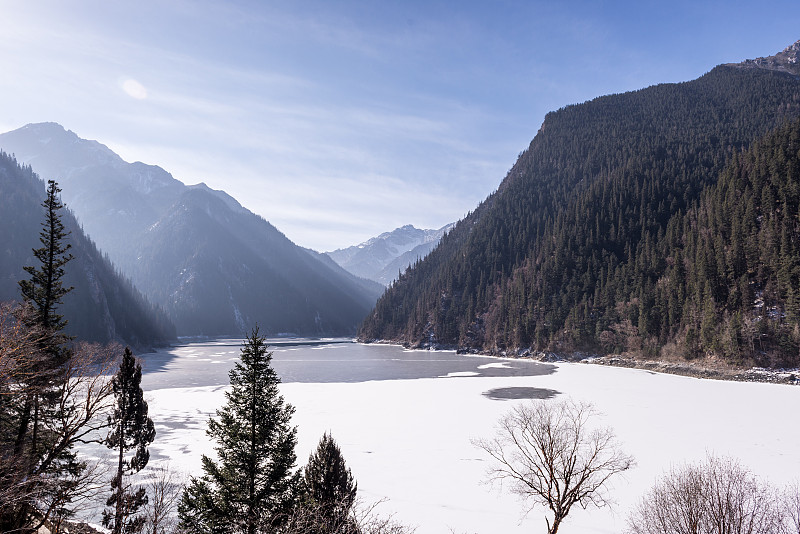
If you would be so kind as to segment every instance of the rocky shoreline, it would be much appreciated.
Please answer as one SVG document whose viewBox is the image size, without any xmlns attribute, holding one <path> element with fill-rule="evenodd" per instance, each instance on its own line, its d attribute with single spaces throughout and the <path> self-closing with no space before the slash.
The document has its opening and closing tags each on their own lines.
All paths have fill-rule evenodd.
<svg viewBox="0 0 800 534">
<path fill-rule="evenodd" d="M 695 362 L 683 361 L 679 362 L 658 360 L 648 360 L 620 354 L 604 356 L 579 352 L 567 354 L 551 352 L 533 351 L 529 349 L 506 351 L 508 350 L 482 350 L 435 343 L 427 343 L 415 346 L 409 346 L 398 341 L 384 340 L 358 340 L 363 343 L 390 344 L 397 344 L 413 350 L 452 350 L 459 354 L 472 354 L 515 359 L 519 358 L 530 359 L 548 363 L 568 362 L 641 369 L 656 372 L 699 378 L 747 382 L 758 382 L 796 385 L 800 385 L 800 369 L 771 369 L 760 367 L 739 368 L 717 362 L 712 365 L 704 364 L 705 360 Z"/>
<path fill-rule="evenodd" d="M 682 361 L 681 362 L 643 359 L 628 355 L 615 354 L 602 356 L 583 353 L 575 353 L 564 355 L 551 352 L 537 352 L 525 351 L 512 357 L 530 358 L 547 363 L 568 362 L 640 369 L 655 372 L 707 379 L 724 380 L 746 382 L 758 382 L 796 385 L 800 385 L 800 369 L 771 369 L 759 367 L 736 367 L 716 362 L 711 365 L 704 364 L 704 359 L 696 362 Z"/>
<path fill-rule="evenodd" d="M 781 384 L 800 385 L 800 369 L 770 369 L 755 367 L 745 369 L 727 368 L 712 368 L 685 362 L 672 362 L 645 360 L 639 360 L 635 358 L 613 355 L 614 356 L 590 357 L 581 358 L 578 362 L 582 363 L 642 369 L 657 372 L 700 378 L 748 382 L 760 382 Z"/>
</svg>

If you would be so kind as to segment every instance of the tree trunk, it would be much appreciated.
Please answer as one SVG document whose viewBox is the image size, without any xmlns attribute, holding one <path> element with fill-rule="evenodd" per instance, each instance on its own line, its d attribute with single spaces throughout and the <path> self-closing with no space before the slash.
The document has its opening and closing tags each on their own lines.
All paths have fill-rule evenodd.
<svg viewBox="0 0 800 534">
<path fill-rule="evenodd" d="M 121 534 L 122 529 L 123 515 L 124 509 L 123 505 L 125 496 L 123 490 L 123 482 L 124 450 L 125 442 L 124 437 L 124 432 L 120 431 L 119 448 L 117 473 L 116 477 L 117 483 L 117 498 L 115 510 L 115 519 L 112 534 Z M 125 408 L 124 403 L 121 409 L 123 416 L 123 421 L 125 416 Z"/>
<path fill-rule="evenodd" d="M 33 404 L 33 427 L 31 445 L 31 455 L 29 467 L 29 473 L 33 473 L 36 468 L 36 465 L 38 457 L 38 452 L 37 450 L 38 446 L 39 424 L 40 417 L 39 410 L 39 395 L 34 393 Z"/>
<path fill-rule="evenodd" d="M 250 473 L 248 473 L 249 481 L 248 526 L 248 534 L 256 534 L 255 501 L 255 480 L 257 475 L 256 470 L 257 469 L 255 457 L 256 449 L 256 407 L 257 383 L 251 376 L 251 397 L 250 401 L 251 405 L 250 438 Z"/>
<path fill-rule="evenodd" d="M 23 443 L 29 427 L 33 402 L 33 393 L 28 393 L 26 397 L 25 402 L 21 416 L 16 440 L 14 446 L 14 455 L 18 457 L 22 454 Z"/>
<path fill-rule="evenodd" d="M 566 513 L 562 513 L 554 512 L 554 516 L 552 524 L 548 518 L 546 518 L 547 530 L 548 534 L 556 534 L 559 528 L 561 523 L 566 516 Z"/>
</svg>

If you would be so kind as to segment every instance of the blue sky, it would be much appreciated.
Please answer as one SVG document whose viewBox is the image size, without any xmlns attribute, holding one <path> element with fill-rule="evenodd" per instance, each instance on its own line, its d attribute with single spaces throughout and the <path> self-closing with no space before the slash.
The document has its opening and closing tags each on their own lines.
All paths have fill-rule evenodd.
<svg viewBox="0 0 800 534">
<path fill-rule="evenodd" d="M 536 133 L 548 111 L 606 94 L 695 78 L 721 63 L 771 55 L 800 39 L 800 10 L 795 2 L 600 2 L 234 1 L 126 1 L 0 0 L 0 132 L 33 122 L 54 121 L 88 139 L 103 142 L 127 160 L 160 165 L 186 184 L 201 182 L 230 193 L 249 209 L 262 215 L 298 244 L 324 251 L 350 245 L 406 223 L 433 229 L 462 217 L 493 191 Z"/>
</svg>

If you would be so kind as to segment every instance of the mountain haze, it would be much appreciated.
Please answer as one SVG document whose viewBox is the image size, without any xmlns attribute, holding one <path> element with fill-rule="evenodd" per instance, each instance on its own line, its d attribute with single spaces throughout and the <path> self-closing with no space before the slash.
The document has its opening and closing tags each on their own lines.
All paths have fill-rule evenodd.
<svg viewBox="0 0 800 534">
<path fill-rule="evenodd" d="M 118 273 L 84 234 L 68 206 L 61 214 L 61 220 L 69 234 L 66 241 L 72 245 L 70 252 L 75 258 L 65 266 L 64 285 L 76 288 L 64 297 L 60 312 L 68 321 L 66 332 L 82 340 L 102 342 L 121 342 L 140 350 L 166 344 L 175 338 L 175 328 L 163 312 L 154 307 L 124 278 Z M 30 276 L 23 270 L 23 266 L 38 266 L 38 260 L 32 255 L 32 248 L 40 248 L 39 234 L 45 214 L 41 203 L 45 197 L 45 185 L 29 166 L 20 166 L 13 157 L 0 152 L 0 226 L 3 230 L 0 246 L 0 301 L 22 300 L 17 282 Z"/>
<path fill-rule="evenodd" d="M 737 263 L 731 259 L 743 242 L 756 243 L 760 230 L 751 225 L 735 246 L 698 225 L 705 219 L 696 215 L 702 197 L 714 187 L 727 164 L 761 137 L 800 115 L 800 79 L 794 72 L 800 43 L 771 58 L 721 66 L 690 82 L 659 85 L 623 94 L 606 96 L 549 113 L 535 137 L 494 192 L 448 234 L 434 251 L 390 287 L 360 330 L 361 339 L 390 339 L 413 345 L 441 344 L 494 352 L 536 350 L 610 352 L 628 351 L 651 356 L 722 356 L 731 361 L 754 361 L 769 365 L 797 359 L 800 334 L 786 280 L 796 281 L 794 266 L 788 259 L 779 284 L 764 256 L 756 263 Z M 787 174 L 789 185 L 762 188 L 765 200 L 750 210 L 794 210 L 798 175 Z M 769 238 L 792 241 L 798 219 L 789 218 L 770 226 Z M 741 194 L 714 209 L 736 211 L 730 203 L 753 196 Z M 763 343 L 754 345 L 749 329 L 755 328 Z M 783 190 L 786 207 L 773 202 Z M 777 256 L 792 257 L 787 246 Z M 751 262 L 761 256 L 750 251 Z M 781 172 L 788 164 L 774 165 Z"/>
<path fill-rule="evenodd" d="M 313 253 L 296 246 L 270 223 L 247 210 L 226 193 L 210 189 L 204 183 L 188 187 L 157 166 L 125 162 L 109 148 L 95 141 L 88 141 L 54 123 L 31 124 L 0 136 L 0 146 L 45 176 L 58 180 L 63 190 L 63 199 L 72 207 L 85 230 L 146 296 L 164 308 L 176 325 L 179 335 L 240 335 L 256 323 L 268 334 L 291 333 L 303 335 L 352 335 L 381 292 L 381 286 L 357 278 Z"/>
</svg>

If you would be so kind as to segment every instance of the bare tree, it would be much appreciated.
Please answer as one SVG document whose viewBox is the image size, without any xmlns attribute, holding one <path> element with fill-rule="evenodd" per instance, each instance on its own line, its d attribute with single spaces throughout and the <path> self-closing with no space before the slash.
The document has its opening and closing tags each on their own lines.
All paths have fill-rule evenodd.
<svg viewBox="0 0 800 534">
<path fill-rule="evenodd" d="M 761 480 L 744 467 L 729 458 L 719 458 L 709 457 L 705 467 L 706 483 L 705 502 L 709 520 L 713 532 L 751 534 L 772 534 L 780 531 L 782 520 L 777 491 L 769 484 Z"/>
<path fill-rule="evenodd" d="M 27 473 L 31 480 L 36 482 L 38 493 L 32 507 L 40 512 L 42 525 L 57 516 L 62 520 L 68 518 L 81 506 L 84 499 L 91 498 L 99 487 L 97 483 L 99 470 L 95 465 L 91 467 L 79 459 L 74 450 L 79 444 L 96 443 L 100 441 L 99 431 L 107 426 L 105 415 L 113 399 L 109 376 L 118 355 L 118 347 L 78 342 L 72 349 L 72 358 L 64 365 L 57 403 L 57 417 L 43 422 L 43 427 L 53 437 L 48 448 L 41 453 L 36 464 Z M 62 466 L 54 470 L 53 466 L 58 464 Z"/>
<path fill-rule="evenodd" d="M 46 502 L 46 519 L 43 525 L 53 534 L 75 531 L 75 518 L 84 515 L 91 515 L 94 511 L 95 501 L 105 488 L 106 482 L 106 466 L 102 461 L 82 462 L 83 469 L 79 472 L 65 474 L 53 482 L 53 489 L 49 492 L 50 500 L 41 502 Z"/>
<path fill-rule="evenodd" d="M 413 534 L 415 529 L 395 520 L 393 516 L 384 516 L 377 513 L 375 509 L 386 500 L 381 500 L 368 504 L 356 499 L 355 503 L 349 502 L 350 510 L 345 518 L 333 517 L 328 513 L 324 507 L 310 503 L 295 508 L 289 517 L 282 520 L 282 525 L 276 530 L 281 534 L 309 534 L 319 532 L 332 532 L 338 534 Z"/>
<path fill-rule="evenodd" d="M 800 481 L 795 481 L 785 489 L 783 497 L 783 506 L 785 529 L 788 534 L 800 534 Z"/>
<path fill-rule="evenodd" d="M 147 484 L 148 502 L 145 506 L 144 511 L 146 521 L 144 531 L 148 534 L 169 534 L 176 531 L 177 523 L 177 507 L 184 485 L 184 479 L 177 474 L 167 464 L 151 470 L 152 476 Z"/>
<path fill-rule="evenodd" d="M 44 357 L 41 353 L 41 344 L 47 337 L 44 329 L 32 323 L 36 312 L 30 304 L 21 304 L 13 302 L 0 302 L 0 396 L 0 402 L 10 402 L 11 397 L 24 395 L 30 385 L 30 378 L 34 375 L 39 364 Z M 8 439 L 13 436 L 5 435 L 3 439 Z"/>
<path fill-rule="evenodd" d="M 392 515 L 386 516 L 380 515 L 375 511 L 376 507 L 385 501 L 381 500 L 370 504 L 356 502 L 351 512 L 360 534 L 413 534 L 417 529 L 404 524 L 394 519 Z"/>
<path fill-rule="evenodd" d="M 674 470 L 662 479 L 659 483 L 637 507 L 634 513 L 635 519 L 629 519 L 630 530 L 633 534 L 660 533 L 700 534 L 704 516 L 704 512 L 700 504 L 704 490 L 703 472 L 699 466 L 687 466 L 679 470 Z"/>
<path fill-rule="evenodd" d="M 8 302 L 4 302 L 0 304 L 0 517 L 4 514 L 6 510 L 15 510 L 37 496 L 40 488 L 26 474 L 30 462 L 26 456 L 18 453 L 16 446 L 16 429 L 23 399 L 27 398 L 33 389 L 31 382 L 42 359 L 41 342 L 46 336 L 44 330 L 37 325 L 30 325 L 36 312 L 31 305 Z M 0 526 L 6 528 L 1 517 Z"/>
<path fill-rule="evenodd" d="M 295 507 L 287 517 L 276 518 L 276 522 L 284 523 L 276 528 L 282 534 L 315 534 L 322 533 L 347 534 L 360 534 L 359 527 L 350 515 L 331 517 L 326 514 L 321 504 L 310 501 Z"/>
<path fill-rule="evenodd" d="M 688 465 L 673 469 L 661 478 L 637 506 L 629 517 L 629 533 L 634 534 L 778 534 L 783 532 L 782 512 L 778 492 L 771 486 L 731 459 L 709 456 L 704 463 L 697 465 Z"/>
<path fill-rule="evenodd" d="M 510 490 L 527 503 L 528 512 L 538 505 L 548 507 L 553 517 L 545 517 L 549 534 L 555 534 L 575 503 L 583 508 L 607 506 L 611 503 L 608 488 L 609 479 L 616 474 L 626 471 L 634 465 L 633 458 L 622 451 L 612 429 L 592 427 L 591 420 L 599 414 L 591 404 L 569 400 L 561 401 L 534 401 L 516 406 L 499 421 L 496 435 L 491 439 L 476 439 L 472 443 L 493 457 L 494 463 L 487 474 L 489 481 L 510 484 Z"/>
<path fill-rule="evenodd" d="M 106 373 L 112 366 L 117 353 L 116 348 L 85 344 L 72 346 L 70 358 L 60 366 L 56 380 L 51 367 L 39 364 L 45 355 L 40 336 L 48 334 L 36 324 L 30 324 L 25 319 L 31 308 L 26 305 L 5 305 L 0 308 L 0 525 L 7 530 L 35 530 L 46 523 L 57 528 L 81 506 L 80 502 L 94 494 L 98 470 L 79 459 L 74 449 L 76 445 L 97 440 L 97 431 L 105 425 L 104 413 L 110 405 L 111 395 L 110 382 Z M 37 448 L 19 446 L 12 429 L 17 427 L 26 402 L 39 386 L 39 372 L 47 375 L 52 392 L 51 416 L 38 420 L 37 432 L 48 439 L 37 439 Z"/>
</svg>

